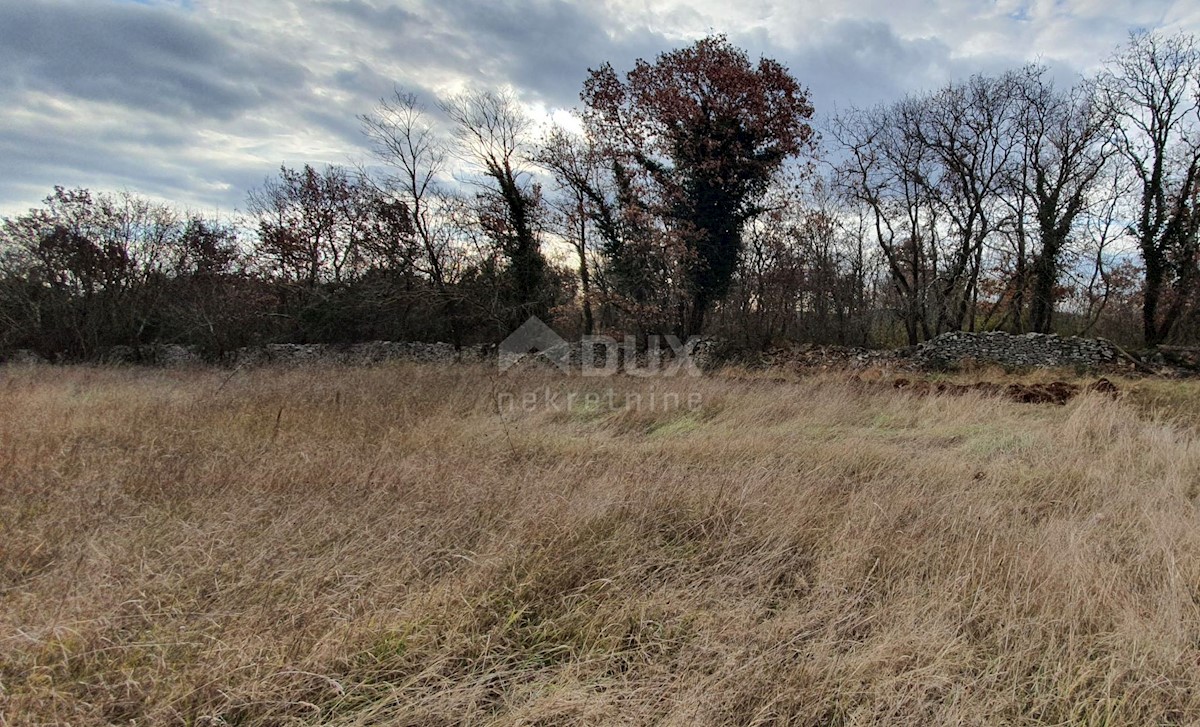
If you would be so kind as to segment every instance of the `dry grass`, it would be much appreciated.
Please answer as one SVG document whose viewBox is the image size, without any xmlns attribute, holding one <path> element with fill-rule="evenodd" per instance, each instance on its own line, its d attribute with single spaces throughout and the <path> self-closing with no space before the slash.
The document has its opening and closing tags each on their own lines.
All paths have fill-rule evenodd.
<svg viewBox="0 0 1200 727">
<path fill-rule="evenodd" d="M 473 724 L 1122 725 L 1191 724 L 1200 719 L 1200 519 L 1200 452 L 1191 429 L 1151 416 L 1156 395 L 1193 414 L 1200 395 L 1141 383 L 1125 402 L 1083 396 L 1065 407 L 1020 405 L 987 398 L 915 398 L 886 390 L 859 393 L 831 378 L 769 383 L 734 379 L 580 379 L 530 372 L 500 378 L 483 368 L 320 368 L 223 373 L 54 368 L 8 369 L 0 385 L 0 724 Z M 578 394 L 573 407 L 496 414 L 496 394 L 546 390 Z M 679 406 L 648 410 L 650 390 L 679 394 Z M 582 396 L 613 389 L 618 409 Z M 642 411 L 619 406 L 632 391 L 644 394 Z"/>
</svg>

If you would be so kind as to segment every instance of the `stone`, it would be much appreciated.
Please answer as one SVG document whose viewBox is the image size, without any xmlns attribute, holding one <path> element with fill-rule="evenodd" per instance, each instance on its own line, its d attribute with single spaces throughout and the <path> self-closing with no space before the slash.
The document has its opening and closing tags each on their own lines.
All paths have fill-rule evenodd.
<svg viewBox="0 0 1200 727">
<path fill-rule="evenodd" d="M 4 363 L 12 365 L 33 365 L 47 363 L 46 359 L 35 352 L 27 349 L 17 349 L 3 359 Z"/>
<path fill-rule="evenodd" d="M 913 363 L 919 368 L 938 369 L 955 367 L 969 361 L 996 364 L 1008 367 L 1078 367 L 1095 368 L 1116 363 L 1121 357 L 1119 349 L 1109 341 L 1099 338 L 1061 337 L 1054 334 L 1033 333 L 1017 335 L 1000 332 L 975 333 L 954 331 L 942 334 L 917 346 L 911 357 Z"/>
</svg>

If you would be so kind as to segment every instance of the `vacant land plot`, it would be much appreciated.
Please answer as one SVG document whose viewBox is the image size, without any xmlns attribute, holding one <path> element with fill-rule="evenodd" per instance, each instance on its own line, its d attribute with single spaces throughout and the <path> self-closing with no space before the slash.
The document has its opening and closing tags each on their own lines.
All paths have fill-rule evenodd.
<svg viewBox="0 0 1200 727">
<path fill-rule="evenodd" d="M 1064 406 L 1020 404 L 980 395 L 926 396 L 824 378 L 764 382 L 748 378 L 581 378 L 534 372 L 500 375 L 490 368 L 394 366 L 237 372 L 14 368 L 0 372 L 0 724 L 761 724 L 998 724 L 1113 725 L 1190 724 L 1200 720 L 1200 453 L 1192 428 L 1198 399 L 1193 384 L 1121 382 L 1121 401 L 1085 392 Z"/>
</svg>

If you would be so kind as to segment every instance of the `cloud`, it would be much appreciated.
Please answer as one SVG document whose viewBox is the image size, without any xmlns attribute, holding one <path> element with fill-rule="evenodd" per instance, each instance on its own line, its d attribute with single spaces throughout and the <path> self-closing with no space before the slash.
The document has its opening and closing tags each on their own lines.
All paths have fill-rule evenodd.
<svg viewBox="0 0 1200 727">
<path fill-rule="evenodd" d="M 816 107 L 822 114 L 849 105 L 867 105 L 941 83 L 952 64 L 952 48 L 937 38 L 902 38 L 885 22 L 858 19 L 843 19 L 821 24 L 821 30 L 810 44 L 786 52 L 780 56 L 794 75 L 810 87 Z"/>
<path fill-rule="evenodd" d="M 248 109 L 278 101 L 281 89 L 302 87 L 307 71 L 300 63 L 282 60 L 253 46 L 234 44 L 191 19 L 186 12 L 168 7 L 106 2 L 74 2 L 46 0 L 29 0 L 0 6 L 0 85 L 8 99 L 32 89 L 65 96 L 116 103 L 157 113 L 229 118 Z"/>
<path fill-rule="evenodd" d="M 671 46 L 671 39 L 644 27 L 623 28 L 601 3 L 577 3 L 564 0 L 520 0 L 508 3 L 491 0 L 428 1 L 414 3 L 406 10 L 389 3 L 364 0 L 325 0 L 321 6 L 342 17 L 353 19 L 361 35 L 358 41 L 377 44 L 376 52 L 388 58 L 401 74 L 410 78 L 428 77 L 449 79 L 440 89 L 444 92 L 468 82 L 478 85 L 511 85 L 527 94 L 529 100 L 567 106 L 576 103 L 587 69 L 609 60 L 631 62 L 635 57 L 652 55 Z"/>
<path fill-rule="evenodd" d="M 430 101 L 465 88 L 509 86 L 541 114 L 576 105 L 588 69 L 610 60 L 619 71 L 710 32 L 723 32 L 753 55 L 779 59 L 812 91 L 819 116 L 851 104 L 868 105 L 981 71 L 992 72 L 1032 59 L 1049 62 L 1060 79 L 1094 68 L 1136 27 L 1198 30 L 1200 13 L 1188 0 L 999 0 L 985 3 L 930 0 L 662 0 L 599 0 L 587 3 L 547 0 L 27 0 L 0 6 L 0 215 L 15 212 L 37 202 L 54 184 L 125 189 L 186 204 L 228 210 L 241 204 L 247 190 L 284 164 L 345 163 L 367 154 L 356 118 L 399 85 Z"/>
</svg>

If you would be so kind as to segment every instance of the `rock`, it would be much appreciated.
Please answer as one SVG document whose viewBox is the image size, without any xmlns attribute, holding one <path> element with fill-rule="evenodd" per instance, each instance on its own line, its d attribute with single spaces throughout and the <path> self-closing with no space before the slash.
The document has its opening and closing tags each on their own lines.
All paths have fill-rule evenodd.
<svg viewBox="0 0 1200 727">
<path fill-rule="evenodd" d="M 117 345 L 107 348 L 100 356 L 100 363 L 113 365 L 137 363 L 138 359 L 136 351 L 133 347 L 124 345 Z"/>
<path fill-rule="evenodd" d="M 1061 367 L 1065 366 L 1095 368 L 1114 365 L 1122 358 L 1116 346 L 1106 340 L 1033 333 L 1017 335 L 1000 332 L 973 333 L 956 331 L 942 334 L 917 346 L 911 357 L 914 364 L 924 369 L 941 369 L 955 367 L 967 361 L 992 363 L 1008 367 Z"/>
<path fill-rule="evenodd" d="M 452 344 L 438 343 L 383 341 L 373 341 L 348 345 L 283 343 L 237 349 L 226 355 L 224 362 L 234 366 L 250 366 L 268 364 L 296 365 L 329 364 L 369 365 L 389 361 L 405 361 L 434 364 L 449 364 L 461 361 L 482 361 L 492 356 L 492 346 L 469 346 L 457 351 Z"/>
<path fill-rule="evenodd" d="M 34 351 L 26 349 L 17 349 L 3 359 L 3 362 L 10 365 L 33 365 L 47 363 L 45 359 Z"/>
<path fill-rule="evenodd" d="M 706 369 L 725 362 L 758 368 L 787 367 L 810 371 L 861 369 L 877 367 L 916 370 L 939 370 L 958 367 L 971 362 L 999 365 L 1014 368 L 1067 367 L 1094 369 L 1128 369 L 1133 363 L 1115 345 L 1105 339 L 1062 337 L 1052 334 L 1010 334 L 1002 332 L 971 333 L 955 331 L 942 334 L 919 345 L 895 349 L 870 349 L 846 346 L 799 344 L 778 347 L 761 352 L 740 351 L 719 342 L 706 342 Z"/>
<path fill-rule="evenodd" d="M 178 344 L 160 344 L 151 349 L 148 360 L 156 365 L 168 367 L 179 367 L 199 365 L 204 361 L 195 348 Z"/>
</svg>

